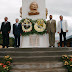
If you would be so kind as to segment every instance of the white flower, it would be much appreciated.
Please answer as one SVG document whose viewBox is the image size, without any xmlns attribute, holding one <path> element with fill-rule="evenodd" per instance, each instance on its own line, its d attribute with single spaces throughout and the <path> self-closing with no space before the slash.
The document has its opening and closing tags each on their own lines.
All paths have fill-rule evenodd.
<svg viewBox="0 0 72 72">
<path fill-rule="evenodd" d="M 46 29 L 46 25 L 42 19 L 41 19 L 37 20 L 37 21 L 34 26 L 34 29 L 38 32 L 42 32 Z"/>
<path fill-rule="evenodd" d="M 23 32 L 30 32 L 32 29 L 32 24 L 27 18 L 26 20 L 25 18 L 24 23 L 22 23 L 22 28 Z M 28 26 L 29 24 L 30 28 L 25 29 L 24 25 Z M 26 23 L 26 24 L 25 25 L 25 23 Z"/>
</svg>

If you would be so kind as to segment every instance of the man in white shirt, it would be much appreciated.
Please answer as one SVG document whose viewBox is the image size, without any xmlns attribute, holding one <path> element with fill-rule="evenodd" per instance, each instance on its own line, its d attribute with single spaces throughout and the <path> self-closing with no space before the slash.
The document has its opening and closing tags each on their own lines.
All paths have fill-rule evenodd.
<svg viewBox="0 0 72 72">
<path fill-rule="evenodd" d="M 61 14 L 60 19 L 60 21 L 58 23 L 58 32 L 60 36 L 60 47 L 62 47 L 62 34 L 64 38 L 64 47 L 66 47 L 66 32 L 68 32 L 68 25 L 66 20 L 63 20 L 63 16 Z"/>
</svg>

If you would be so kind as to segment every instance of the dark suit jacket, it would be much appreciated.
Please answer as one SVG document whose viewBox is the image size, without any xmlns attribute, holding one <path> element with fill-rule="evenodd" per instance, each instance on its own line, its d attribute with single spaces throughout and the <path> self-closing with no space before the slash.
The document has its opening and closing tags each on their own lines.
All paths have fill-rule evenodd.
<svg viewBox="0 0 72 72">
<path fill-rule="evenodd" d="M 2 34 L 8 34 L 8 33 L 11 29 L 11 23 L 7 21 L 6 25 L 5 22 L 2 22 L 1 29 Z"/>
<path fill-rule="evenodd" d="M 22 32 L 22 27 L 20 23 L 19 22 L 18 26 L 15 24 L 17 23 L 13 24 L 13 34 L 19 36 L 20 36 L 20 35 Z"/>
</svg>

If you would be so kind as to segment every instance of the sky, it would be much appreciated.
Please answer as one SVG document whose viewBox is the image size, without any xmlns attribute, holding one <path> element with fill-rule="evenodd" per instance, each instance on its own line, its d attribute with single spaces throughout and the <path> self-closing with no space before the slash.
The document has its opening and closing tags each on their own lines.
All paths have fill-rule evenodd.
<svg viewBox="0 0 72 72">
<path fill-rule="evenodd" d="M 55 19 L 58 24 L 59 18 L 60 17 L 58 16 L 63 15 L 65 21 L 66 19 L 68 23 L 68 27 L 69 31 L 67 34 L 67 37 L 71 35 L 72 35 L 72 0 L 46 0 L 46 7 L 48 10 L 48 16 L 47 21 L 49 19 L 49 15 L 52 14 L 53 15 L 53 19 Z M 4 17 L 7 16 L 9 21 L 11 22 L 11 24 L 12 26 L 14 22 L 15 24 L 15 19 L 17 18 L 22 19 L 20 18 L 20 14 L 19 10 L 22 5 L 22 0 L 0 0 L 0 26 L 2 21 L 3 22 L 4 21 Z M 59 38 L 59 36 L 56 32 L 56 40 L 60 39 Z M 11 30 L 10 36 L 14 36 L 12 34 L 12 32 Z"/>
</svg>

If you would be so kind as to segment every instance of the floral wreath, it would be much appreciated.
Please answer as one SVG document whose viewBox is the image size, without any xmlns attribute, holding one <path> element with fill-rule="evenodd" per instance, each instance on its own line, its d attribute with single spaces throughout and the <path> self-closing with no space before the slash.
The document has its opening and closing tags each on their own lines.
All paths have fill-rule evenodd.
<svg viewBox="0 0 72 72">
<path fill-rule="evenodd" d="M 22 31 L 22 36 L 27 36 L 35 34 L 39 35 L 43 35 L 43 34 L 47 33 L 46 28 L 46 21 L 42 19 L 34 20 L 27 18 L 25 19 L 23 19 L 19 22 L 22 24 L 22 28 L 23 32 Z"/>
<path fill-rule="evenodd" d="M 37 32 L 41 32 L 45 31 L 46 27 L 46 24 L 45 24 L 43 19 L 38 19 L 35 24 L 34 27 L 34 28 Z"/>
<path fill-rule="evenodd" d="M 30 20 L 26 18 L 26 20 L 25 18 L 23 22 L 22 23 L 22 28 L 23 32 L 30 32 L 32 29 L 32 24 Z"/>
</svg>

